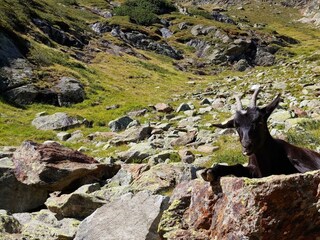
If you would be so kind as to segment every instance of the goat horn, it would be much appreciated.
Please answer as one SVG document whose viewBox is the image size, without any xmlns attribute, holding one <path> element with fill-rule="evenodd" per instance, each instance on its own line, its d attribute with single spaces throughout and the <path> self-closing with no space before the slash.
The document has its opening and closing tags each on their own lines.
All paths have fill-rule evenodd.
<svg viewBox="0 0 320 240">
<path fill-rule="evenodd" d="M 243 110 L 243 108 L 239 95 L 236 95 L 235 97 L 237 105 L 237 110 L 239 111 Z"/>
<path fill-rule="evenodd" d="M 259 87 L 257 88 L 256 88 L 252 97 L 252 98 L 251 102 L 250 107 L 254 108 L 252 107 L 256 107 L 257 96 L 258 96 L 260 89 L 260 87 Z"/>
</svg>

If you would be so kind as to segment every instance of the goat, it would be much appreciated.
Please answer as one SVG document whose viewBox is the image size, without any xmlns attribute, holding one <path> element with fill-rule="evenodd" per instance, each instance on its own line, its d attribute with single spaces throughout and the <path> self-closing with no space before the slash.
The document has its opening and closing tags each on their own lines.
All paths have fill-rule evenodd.
<svg viewBox="0 0 320 240">
<path fill-rule="evenodd" d="M 212 167 L 207 169 L 201 174 L 204 180 L 211 182 L 216 180 L 223 176 L 232 175 L 239 177 L 258 178 L 273 175 L 285 174 L 302 173 L 313 170 L 320 169 L 320 154 L 311 150 L 295 146 L 281 139 L 274 139 L 270 134 L 267 124 L 267 120 L 271 114 L 279 104 L 281 99 L 280 94 L 269 104 L 261 109 L 255 105 L 260 88 L 257 88 L 252 97 L 249 107 L 244 111 L 240 98 L 236 96 L 237 110 L 234 117 L 230 120 L 223 124 L 214 124 L 213 126 L 224 129 L 227 128 L 235 128 L 239 136 L 243 154 L 249 156 L 249 161 L 247 167 L 239 164 L 228 166 L 218 164 Z"/>
</svg>

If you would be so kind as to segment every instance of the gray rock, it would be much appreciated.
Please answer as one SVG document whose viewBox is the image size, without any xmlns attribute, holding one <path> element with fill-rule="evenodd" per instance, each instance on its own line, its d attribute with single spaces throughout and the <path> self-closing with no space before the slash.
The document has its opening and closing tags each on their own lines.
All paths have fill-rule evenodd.
<svg viewBox="0 0 320 240">
<path fill-rule="evenodd" d="M 160 163 L 156 165 L 151 167 L 150 170 L 143 172 L 138 178 L 133 181 L 131 185 L 131 189 L 135 192 L 146 190 L 148 190 L 156 194 L 160 193 L 164 194 L 171 191 L 180 181 L 184 180 L 191 180 L 194 176 L 190 172 L 191 169 L 185 164 L 180 162 L 178 163 L 169 163 L 171 164 L 164 163 Z M 189 176 L 191 178 L 186 179 L 185 176 Z"/>
<path fill-rule="evenodd" d="M 71 137 L 71 133 L 65 132 L 60 132 L 57 134 L 57 138 L 61 141 L 65 141 L 67 140 Z"/>
<path fill-rule="evenodd" d="M 247 70 L 250 66 L 247 60 L 243 59 L 240 59 L 240 60 L 236 62 L 233 66 L 233 68 L 237 71 L 243 72 L 243 71 Z"/>
<path fill-rule="evenodd" d="M 111 131 L 116 132 L 126 129 L 129 124 L 129 123 L 133 121 L 133 119 L 127 116 L 124 116 L 112 121 L 110 121 L 108 125 L 111 130 Z"/>
<path fill-rule="evenodd" d="M 178 152 L 182 162 L 187 163 L 189 164 L 194 162 L 195 158 L 195 156 L 190 150 L 184 149 L 182 150 L 181 150 Z"/>
<path fill-rule="evenodd" d="M 58 95 L 58 102 L 59 106 L 69 106 L 70 104 L 82 102 L 85 98 L 85 93 L 84 88 L 80 81 L 76 79 L 68 77 L 62 77 L 54 88 Z"/>
<path fill-rule="evenodd" d="M 91 25 L 90 26 L 93 31 L 99 34 L 104 34 L 102 33 L 110 32 L 112 30 L 111 26 L 103 22 L 97 22 Z"/>
<path fill-rule="evenodd" d="M 159 30 L 161 33 L 163 38 L 169 38 L 174 34 L 167 28 L 160 28 L 160 30 Z"/>
<path fill-rule="evenodd" d="M 131 128 L 132 127 L 137 127 L 141 126 L 140 122 L 138 120 L 134 120 L 128 124 L 127 129 Z"/>
<path fill-rule="evenodd" d="M 31 84 L 27 84 L 27 85 L 22 86 L 9 90 L 4 93 L 4 97 L 11 103 L 18 105 L 25 105 L 30 104 L 34 102 L 38 94 L 38 90 L 35 86 Z"/>
<path fill-rule="evenodd" d="M 284 124 L 285 121 L 291 118 L 291 113 L 289 111 L 281 110 L 282 111 L 278 111 L 272 114 L 269 119 L 270 119 L 270 121 L 276 124 Z"/>
<path fill-rule="evenodd" d="M 204 105 L 211 104 L 212 100 L 213 99 L 205 98 L 201 100 L 200 105 Z"/>
<path fill-rule="evenodd" d="M 142 109 L 140 110 L 132 111 L 127 113 L 128 116 L 131 117 L 137 117 L 144 116 L 146 114 L 148 110 L 146 109 Z"/>
<path fill-rule="evenodd" d="M 164 163 L 168 158 L 169 160 L 174 159 L 176 161 L 177 161 L 178 155 L 176 151 L 172 150 L 166 150 L 154 155 L 153 156 L 149 158 L 148 164 L 151 165 L 156 165 L 160 163 Z M 179 158 L 178 160 L 180 160 Z"/>
<path fill-rule="evenodd" d="M 25 237 L 24 239 L 39 239 L 43 240 L 64 239 L 73 239 L 76 233 L 78 225 L 80 224 L 80 221 L 75 219 L 69 218 L 65 218 L 61 220 L 58 220 L 53 213 L 48 210 L 41 210 L 40 212 L 26 213 L 21 213 L 13 214 L 14 218 L 18 220 L 22 226 L 21 235 Z"/>
<path fill-rule="evenodd" d="M 114 28 L 111 32 L 112 35 L 121 39 L 137 48 L 145 50 L 153 51 L 159 54 L 165 55 L 177 60 L 179 60 L 183 58 L 182 52 L 174 48 L 166 43 L 160 43 L 155 41 L 145 34 L 142 33 L 137 31 L 126 32 L 122 32 L 119 28 Z"/>
<path fill-rule="evenodd" d="M 274 64 L 275 62 L 275 56 L 272 54 L 266 51 L 261 48 L 258 48 L 256 54 L 255 58 L 254 63 L 259 66 L 270 66 Z"/>
<path fill-rule="evenodd" d="M 0 159 L 0 196 L 4 197 L 0 197 L 0 209 L 5 209 L 11 212 L 20 212 L 32 210 L 42 205 L 46 201 L 48 193 L 47 190 L 42 189 L 27 185 L 22 183 L 17 180 L 14 174 L 14 167 L 11 159 L 6 158 L 4 159 Z"/>
<path fill-rule="evenodd" d="M 120 160 L 126 162 L 126 163 L 135 162 L 141 162 L 148 157 L 154 154 L 155 152 L 155 151 L 151 145 L 152 144 L 146 143 L 140 143 L 133 145 L 129 150 L 122 152 L 118 153 L 117 156 Z"/>
<path fill-rule="evenodd" d="M 177 112 L 181 112 L 191 110 L 194 108 L 191 106 L 189 106 L 191 105 L 187 103 L 184 103 L 180 104 L 176 111 Z"/>
<path fill-rule="evenodd" d="M 112 144 L 117 145 L 126 144 L 132 142 L 136 142 L 144 140 L 150 137 L 152 131 L 152 127 L 146 126 L 135 126 L 128 129 L 112 139 L 110 142 Z"/>
<path fill-rule="evenodd" d="M 106 203 L 106 201 L 102 200 L 90 195 L 90 194 L 75 192 L 70 194 L 64 194 L 60 196 L 52 196 L 46 200 L 45 204 L 50 211 L 57 214 L 57 217 L 62 218 L 71 218 L 82 219 L 88 216 L 93 213 L 96 209 L 100 207 Z"/>
<path fill-rule="evenodd" d="M 169 198 L 159 195 L 152 195 L 148 192 L 144 191 L 133 196 L 130 194 L 125 195 L 120 199 L 110 203 L 100 208 L 82 222 L 79 227 L 75 240 L 96 239 L 94 240 L 115 239 L 120 240 L 137 239 L 160 240 L 160 236 L 157 232 L 157 227 L 163 211 L 167 208 Z"/>
<path fill-rule="evenodd" d="M 79 126 L 84 122 L 75 117 L 71 117 L 66 114 L 68 113 L 66 113 L 59 112 L 54 114 L 45 116 L 41 116 L 36 118 L 32 121 L 32 125 L 36 127 L 37 129 L 42 130 L 66 130 L 75 127 Z"/>
<path fill-rule="evenodd" d="M 203 25 L 195 25 L 195 26 L 191 28 L 191 34 L 195 36 L 198 36 L 200 33 L 203 27 Z"/>
</svg>

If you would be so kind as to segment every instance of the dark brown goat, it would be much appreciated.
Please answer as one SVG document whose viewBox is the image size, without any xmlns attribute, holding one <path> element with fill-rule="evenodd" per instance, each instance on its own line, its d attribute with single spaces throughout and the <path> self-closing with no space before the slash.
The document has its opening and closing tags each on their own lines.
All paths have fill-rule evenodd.
<svg viewBox="0 0 320 240">
<path fill-rule="evenodd" d="M 201 176 L 207 181 L 212 181 L 216 180 L 220 177 L 228 175 L 234 175 L 238 177 L 242 177 L 257 178 L 273 175 L 299 173 L 303 173 L 308 171 L 320 169 L 320 154 L 310 150 L 292 145 L 285 141 L 278 139 L 274 139 L 270 134 L 267 125 L 267 120 L 271 114 L 278 105 L 280 101 L 280 94 L 268 105 L 262 108 L 256 107 L 256 100 L 260 89 L 256 89 L 254 93 L 249 107 L 245 110 L 243 110 L 240 98 L 236 96 L 237 106 L 235 117 L 224 124 L 214 124 L 214 126 L 221 128 L 235 128 L 239 135 L 244 155 L 249 156 L 249 162 L 247 166 L 239 164 L 228 166 L 218 164 L 211 168 L 206 169 Z"/>
</svg>

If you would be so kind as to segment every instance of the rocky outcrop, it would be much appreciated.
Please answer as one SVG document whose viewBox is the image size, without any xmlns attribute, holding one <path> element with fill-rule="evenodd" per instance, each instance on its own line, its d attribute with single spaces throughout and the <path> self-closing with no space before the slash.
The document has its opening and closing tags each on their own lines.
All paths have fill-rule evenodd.
<svg viewBox="0 0 320 240">
<path fill-rule="evenodd" d="M 55 86 L 54 88 L 57 95 L 58 105 L 61 106 L 67 106 L 74 103 L 79 103 L 85 100 L 85 93 L 83 85 L 76 79 L 68 77 L 62 77 L 59 81 Z"/>
<path fill-rule="evenodd" d="M 18 180 L 25 184 L 38 187 L 52 191 L 59 191 L 68 188 L 74 188 L 84 183 L 99 179 L 106 179 L 111 177 L 116 174 L 120 167 L 119 165 L 108 164 L 101 164 L 92 158 L 85 155 L 77 151 L 72 150 L 55 143 L 39 144 L 29 141 L 23 143 L 21 147 L 14 153 L 13 160 L 15 167 L 15 174 Z"/>
<path fill-rule="evenodd" d="M 66 23 L 63 27 L 68 31 L 65 31 L 61 29 L 56 26 L 52 26 L 50 23 L 45 20 L 44 20 L 36 18 L 32 20 L 35 25 L 45 34 L 51 39 L 56 42 L 62 45 L 69 46 L 77 47 L 78 48 L 82 48 L 86 43 L 87 45 L 88 41 L 87 37 L 80 32 L 72 31 Z"/>
<path fill-rule="evenodd" d="M 168 239 L 240 239 L 244 238 L 249 239 L 316 239 L 320 232 L 319 199 L 320 171 L 316 171 L 302 174 L 271 176 L 266 178 L 254 179 L 227 177 L 221 178 L 221 185 L 217 182 L 212 183 L 212 186 L 199 180 L 181 184 L 177 186 L 170 200 L 171 204 L 169 208 L 164 213 L 160 223 L 159 231 L 161 235 Z"/>
<path fill-rule="evenodd" d="M 130 239 L 137 239 L 160 240 L 160 236 L 157 232 L 157 228 L 162 212 L 167 206 L 168 198 L 160 195 L 152 195 L 146 190 L 135 195 L 129 194 L 124 195 L 118 200 L 105 205 L 97 210 L 80 224 L 75 240 L 96 239 L 96 240 L 109 239 L 125 240 Z"/>
<path fill-rule="evenodd" d="M 155 40 L 151 39 L 150 37 L 143 33 L 136 31 L 127 32 L 123 32 L 120 28 L 116 27 L 111 32 L 112 35 L 117 37 L 121 39 L 125 42 L 137 48 L 145 50 L 153 51 L 159 54 L 165 55 L 178 60 L 183 58 L 183 57 L 182 53 L 166 43 L 160 43 Z"/>
</svg>

